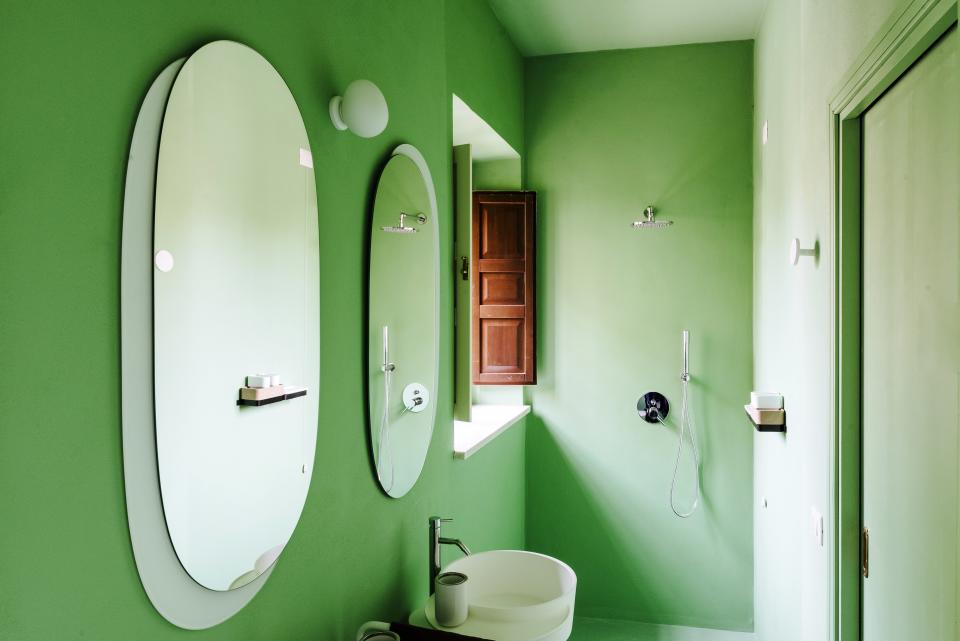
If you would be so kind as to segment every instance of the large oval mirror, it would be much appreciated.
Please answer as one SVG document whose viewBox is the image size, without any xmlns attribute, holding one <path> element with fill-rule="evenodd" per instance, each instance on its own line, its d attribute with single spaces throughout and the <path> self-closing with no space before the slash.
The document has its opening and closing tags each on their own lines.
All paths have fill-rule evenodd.
<svg viewBox="0 0 960 641">
<path fill-rule="evenodd" d="M 419 478 L 430 445 L 436 413 L 439 345 L 438 340 L 438 270 L 439 232 L 433 183 L 422 155 L 411 145 L 401 145 L 382 170 L 376 193 L 371 230 L 368 343 L 369 407 L 372 452 L 378 481 L 387 495 L 397 498 L 409 492 Z"/>
<path fill-rule="evenodd" d="M 185 62 L 172 88 L 163 119 L 157 167 L 154 231 L 154 388 L 157 459 L 164 514 L 170 538 L 182 566 L 197 583 L 211 590 L 225 591 L 243 587 L 271 567 L 295 529 L 306 497 L 313 467 L 318 413 L 319 354 L 318 241 L 315 185 L 308 139 L 297 105 L 278 72 L 258 53 L 235 42 L 215 42 L 200 49 Z"/>
</svg>

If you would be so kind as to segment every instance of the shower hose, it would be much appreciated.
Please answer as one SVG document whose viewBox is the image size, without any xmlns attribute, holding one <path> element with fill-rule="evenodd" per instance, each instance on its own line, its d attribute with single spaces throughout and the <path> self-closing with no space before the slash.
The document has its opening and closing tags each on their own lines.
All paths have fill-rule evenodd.
<svg viewBox="0 0 960 641">
<path fill-rule="evenodd" d="M 377 472 L 381 485 L 388 494 L 393 488 L 395 474 L 393 456 L 390 457 L 390 476 L 389 483 L 385 483 L 382 474 L 381 470 L 384 466 L 384 454 L 387 449 L 386 445 L 389 435 L 390 390 L 392 377 L 392 370 L 385 366 L 384 369 L 384 404 L 380 424 L 378 443 Z"/>
<path fill-rule="evenodd" d="M 701 493 L 700 466 L 700 457 L 696 437 L 695 421 L 690 401 L 689 382 L 689 376 L 685 375 L 682 379 L 681 411 L 679 429 L 679 438 L 672 480 L 670 490 L 670 506 L 676 516 L 682 518 L 688 518 L 697 510 Z M 695 498 L 688 511 L 684 512 L 677 508 L 675 498 L 676 486 L 679 473 L 680 464 L 685 444 L 685 440 L 689 440 L 694 464 L 694 478 L 696 490 Z M 658 416 L 658 420 L 665 426 L 663 419 Z"/>
</svg>

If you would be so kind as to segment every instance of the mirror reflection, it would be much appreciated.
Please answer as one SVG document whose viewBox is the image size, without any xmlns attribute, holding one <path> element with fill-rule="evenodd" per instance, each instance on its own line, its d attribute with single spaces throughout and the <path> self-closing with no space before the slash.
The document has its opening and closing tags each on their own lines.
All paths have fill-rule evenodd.
<svg viewBox="0 0 960 641">
<path fill-rule="evenodd" d="M 387 163 L 380 177 L 375 200 L 371 233 L 368 345 L 369 407 L 372 452 L 379 484 L 390 497 L 400 497 L 409 492 L 419 478 L 430 443 L 436 412 L 436 394 L 438 358 L 438 266 L 439 236 L 432 183 L 422 157 L 414 148 L 404 144 Z"/>
<path fill-rule="evenodd" d="M 170 537 L 182 566 L 197 583 L 212 590 L 232 590 L 255 580 L 277 560 L 298 522 L 310 482 L 316 440 L 319 363 L 317 207 L 310 146 L 297 105 L 277 71 L 256 52 L 235 42 L 215 42 L 200 49 L 184 64 L 171 91 L 163 122 L 157 172 L 154 242 L 155 399 L 157 452 L 163 508 Z"/>
</svg>

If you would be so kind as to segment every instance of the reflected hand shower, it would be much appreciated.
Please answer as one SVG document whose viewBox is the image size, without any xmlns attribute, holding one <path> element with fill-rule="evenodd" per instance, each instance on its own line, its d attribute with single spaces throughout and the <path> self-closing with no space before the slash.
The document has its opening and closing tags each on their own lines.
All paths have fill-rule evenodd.
<svg viewBox="0 0 960 641">
<path fill-rule="evenodd" d="M 389 493 L 395 483 L 395 469 L 392 455 L 390 462 L 390 478 L 389 483 L 385 483 L 380 471 L 383 464 L 383 456 L 387 450 L 386 443 L 389 436 L 389 423 L 390 391 L 393 373 L 396 369 L 396 365 L 390 360 L 389 343 L 389 326 L 382 326 L 382 344 L 383 362 L 381 368 L 384 375 L 384 402 L 379 429 L 377 457 L 377 473 L 382 486 Z"/>
<path fill-rule="evenodd" d="M 689 387 L 690 380 L 689 367 L 689 331 L 685 329 L 682 333 L 682 343 L 683 361 L 681 377 L 682 389 L 681 409 L 679 431 L 679 439 L 670 491 L 670 506 L 676 517 L 687 518 L 695 512 L 698 506 L 701 494 L 700 457 L 696 436 L 696 426 L 691 405 Z M 687 433 L 689 441 L 694 464 L 694 470 L 696 493 L 694 500 L 688 511 L 682 512 L 676 507 L 675 496 L 676 484 L 684 446 L 684 440 Z M 663 418 L 658 419 L 663 423 Z"/>
</svg>

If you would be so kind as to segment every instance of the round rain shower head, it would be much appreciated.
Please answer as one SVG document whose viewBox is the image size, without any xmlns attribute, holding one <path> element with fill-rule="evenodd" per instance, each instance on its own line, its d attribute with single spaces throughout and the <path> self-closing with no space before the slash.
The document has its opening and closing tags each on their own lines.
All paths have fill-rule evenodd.
<svg viewBox="0 0 960 641">
<path fill-rule="evenodd" d="M 639 221 L 632 222 L 632 226 L 639 229 L 642 228 L 665 228 L 673 224 L 673 221 L 663 220 L 647 221 L 649 220 L 643 220 Z"/>
<path fill-rule="evenodd" d="M 401 212 L 400 217 L 399 224 L 395 226 L 385 226 L 381 227 L 381 230 L 388 233 L 400 233 L 404 234 L 417 233 L 419 230 L 414 227 L 406 225 L 406 219 L 411 218 L 417 221 L 421 226 L 427 223 L 427 218 L 423 213 L 412 215 Z"/>
<path fill-rule="evenodd" d="M 653 206 L 647 206 L 644 211 L 644 218 L 633 222 L 632 226 L 637 229 L 654 229 L 667 227 L 673 224 L 673 221 L 665 220 L 655 220 L 655 210 Z"/>
</svg>

